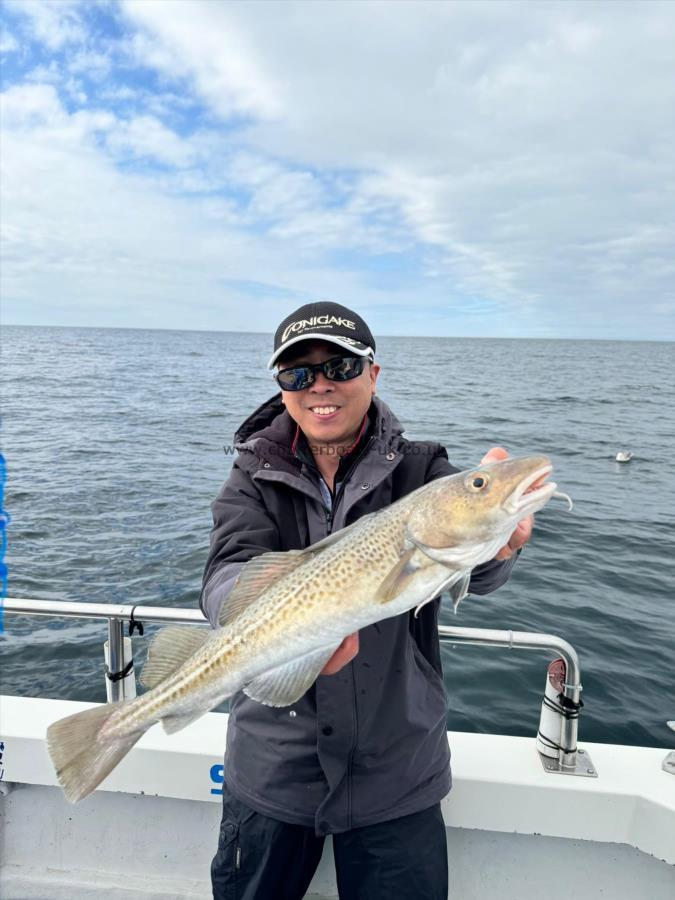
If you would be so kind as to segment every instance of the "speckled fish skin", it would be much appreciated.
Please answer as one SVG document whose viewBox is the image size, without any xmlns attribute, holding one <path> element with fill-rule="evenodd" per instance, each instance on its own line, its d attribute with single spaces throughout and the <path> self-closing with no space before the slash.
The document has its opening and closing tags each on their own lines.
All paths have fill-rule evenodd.
<svg viewBox="0 0 675 900">
<path fill-rule="evenodd" d="M 443 591 L 467 582 L 471 568 L 494 557 L 522 518 L 542 507 L 557 489 L 555 483 L 544 481 L 553 468 L 544 456 L 493 462 L 425 485 L 389 507 L 362 518 L 353 525 L 306 550 L 260 556 L 244 567 L 230 597 L 236 598 L 251 580 L 253 592 L 228 624 L 209 633 L 201 645 L 152 689 L 135 699 L 101 708 L 110 710 L 92 733 L 81 732 L 102 749 L 116 747 L 97 768 L 88 756 L 89 774 L 80 771 L 86 759 L 73 760 L 73 728 L 69 732 L 70 754 L 61 751 L 66 728 L 48 733 L 50 752 L 67 797 L 74 801 L 90 792 L 152 724 L 161 720 L 172 733 L 243 688 L 250 696 L 272 705 L 287 705 L 302 696 L 345 636 L 373 623 L 423 605 Z M 179 645 L 182 637 L 176 627 L 167 630 Z M 292 569 L 272 580 L 269 575 L 290 565 Z M 256 583 L 271 582 L 257 593 Z M 92 710 L 69 718 L 85 717 Z"/>
</svg>

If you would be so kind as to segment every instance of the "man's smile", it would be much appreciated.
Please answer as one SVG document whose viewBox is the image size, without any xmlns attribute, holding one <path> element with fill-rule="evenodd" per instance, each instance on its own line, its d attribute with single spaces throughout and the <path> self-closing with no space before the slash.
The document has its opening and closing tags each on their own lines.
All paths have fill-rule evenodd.
<svg viewBox="0 0 675 900">
<path fill-rule="evenodd" d="M 340 407 L 336 405 L 332 404 L 330 405 L 318 405 L 309 407 L 310 411 L 322 418 L 331 417 L 339 411 Z"/>
</svg>

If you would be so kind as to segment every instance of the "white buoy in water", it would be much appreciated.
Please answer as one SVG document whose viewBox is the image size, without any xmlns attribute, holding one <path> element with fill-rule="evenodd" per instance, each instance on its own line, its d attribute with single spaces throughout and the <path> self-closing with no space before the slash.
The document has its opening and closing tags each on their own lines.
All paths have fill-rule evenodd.
<svg viewBox="0 0 675 900">
<path fill-rule="evenodd" d="M 629 462 L 633 457 L 632 451 L 619 451 L 615 458 L 617 462 L 624 463 Z"/>
<path fill-rule="evenodd" d="M 675 720 L 671 720 L 666 722 L 667 726 L 673 731 L 675 731 Z"/>
</svg>

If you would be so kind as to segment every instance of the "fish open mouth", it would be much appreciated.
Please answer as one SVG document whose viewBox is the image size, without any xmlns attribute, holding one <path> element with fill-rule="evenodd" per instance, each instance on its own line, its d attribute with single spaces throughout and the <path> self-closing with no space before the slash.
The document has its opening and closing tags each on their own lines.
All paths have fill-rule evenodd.
<svg viewBox="0 0 675 900">
<path fill-rule="evenodd" d="M 509 499 L 509 504 L 515 512 L 528 511 L 532 508 L 540 508 L 556 492 L 557 484 L 546 480 L 553 469 L 552 464 L 547 464 L 529 475 L 518 485 Z"/>
</svg>

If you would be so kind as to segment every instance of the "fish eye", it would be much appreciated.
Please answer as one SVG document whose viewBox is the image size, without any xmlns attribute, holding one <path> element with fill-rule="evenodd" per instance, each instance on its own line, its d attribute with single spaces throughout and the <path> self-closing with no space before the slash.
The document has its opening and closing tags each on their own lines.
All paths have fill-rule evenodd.
<svg viewBox="0 0 675 900">
<path fill-rule="evenodd" d="M 485 488 L 489 483 L 489 479 L 487 475 L 482 474 L 478 474 L 473 476 L 470 480 L 470 487 L 475 490 L 481 490 Z"/>
</svg>

